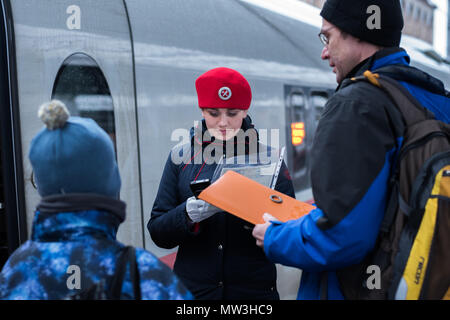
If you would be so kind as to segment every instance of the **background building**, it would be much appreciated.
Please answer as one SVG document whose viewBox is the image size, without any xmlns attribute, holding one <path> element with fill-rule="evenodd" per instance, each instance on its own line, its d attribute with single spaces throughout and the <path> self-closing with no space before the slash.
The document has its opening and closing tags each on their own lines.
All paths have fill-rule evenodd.
<svg viewBox="0 0 450 320">
<path fill-rule="evenodd" d="M 434 10 L 436 9 L 436 6 L 427 0 L 401 0 L 403 11 L 404 21 L 405 25 L 403 31 L 403 33 L 423 40 L 431 44 L 433 43 Z"/>
<path fill-rule="evenodd" d="M 323 4 L 326 1 L 324 0 L 299 0 L 310 4 L 311 4 L 317 7 L 322 8 Z"/>
</svg>

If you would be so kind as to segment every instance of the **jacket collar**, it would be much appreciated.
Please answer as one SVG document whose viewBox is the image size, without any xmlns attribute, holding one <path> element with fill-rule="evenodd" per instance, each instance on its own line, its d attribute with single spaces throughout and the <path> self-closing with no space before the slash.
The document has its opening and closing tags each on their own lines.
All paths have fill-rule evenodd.
<svg viewBox="0 0 450 320">
<path fill-rule="evenodd" d="M 350 79 L 350 78 L 362 75 L 367 69 L 373 71 L 382 67 L 393 65 L 399 65 L 408 66 L 410 62 L 410 57 L 403 48 L 395 47 L 391 48 L 385 48 L 380 50 L 370 57 L 364 60 L 357 65 L 349 72 L 345 78 L 339 85 L 336 90 L 336 91 L 340 89 L 345 79 Z"/>
<path fill-rule="evenodd" d="M 213 137 L 208 140 L 203 140 L 207 127 L 204 118 L 199 126 L 190 128 L 190 139 L 191 137 L 190 152 L 185 153 L 187 156 L 189 153 L 191 158 L 186 158 L 184 162 L 186 165 L 193 162 L 198 157 L 202 157 L 202 161 L 210 163 L 214 162 L 217 163 L 224 157 L 236 156 L 249 153 L 251 148 L 251 143 L 256 143 L 257 152 L 259 149 L 259 134 L 252 123 L 251 117 L 247 115 L 243 120 L 241 128 L 247 134 L 244 142 L 240 141 L 235 137 L 231 140 L 224 143 L 223 141 L 217 140 Z M 204 154 L 200 152 L 210 145 L 214 147 L 210 150 L 209 158 L 203 158 Z M 234 144 L 233 154 L 230 154 L 227 145 L 230 143 Z M 216 154 L 216 148 L 222 148 L 222 154 Z M 252 130 L 249 132 L 246 130 Z"/>
<path fill-rule="evenodd" d="M 119 225 L 125 220 L 125 210 L 126 206 L 124 202 L 100 195 L 84 194 L 67 194 L 47 197 L 43 198 L 37 207 L 33 223 L 32 234 L 32 240 L 39 241 L 52 241 L 75 240 L 85 237 L 94 237 L 107 238 L 115 240 Z"/>
<path fill-rule="evenodd" d="M 414 85 L 436 94 L 447 96 L 450 94 L 445 90 L 444 84 L 438 79 L 417 68 L 409 66 L 410 58 L 404 49 L 400 48 L 386 48 L 377 52 L 372 56 L 358 64 L 346 77 L 341 83 L 336 90 L 338 90 L 343 87 L 344 80 L 347 84 L 349 82 L 345 80 L 362 75 L 367 70 L 378 72 L 398 81 L 403 81 Z"/>
</svg>

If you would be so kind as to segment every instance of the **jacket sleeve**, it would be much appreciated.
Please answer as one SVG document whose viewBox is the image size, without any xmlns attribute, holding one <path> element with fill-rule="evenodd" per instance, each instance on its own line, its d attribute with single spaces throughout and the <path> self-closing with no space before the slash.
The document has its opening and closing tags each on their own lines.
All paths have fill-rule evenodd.
<svg viewBox="0 0 450 320">
<path fill-rule="evenodd" d="M 150 219 L 147 225 L 149 231 L 152 239 L 159 247 L 170 249 L 176 247 L 187 238 L 196 234 L 196 232 L 192 231 L 194 224 L 189 221 L 186 210 L 186 201 L 180 202 L 178 192 L 178 168 L 171 160 L 170 154 L 165 166 L 157 194 L 152 210 Z"/>
<path fill-rule="evenodd" d="M 337 269 L 360 262 L 375 243 L 379 228 L 384 215 L 387 193 L 387 185 L 393 156 L 396 150 L 396 144 L 384 106 L 390 103 L 387 98 L 379 97 L 376 104 L 367 103 L 367 99 L 345 99 L 342 95 L 330 100 L 320 121 L 314 141 L 312 156 L 311 178 L 313 193 L 317 208 L 302 218 L 284 223 L 274 222 L 267 230 L 264 241 L 265 252 L 272 261 L 314 272 Z"/>
</svg>

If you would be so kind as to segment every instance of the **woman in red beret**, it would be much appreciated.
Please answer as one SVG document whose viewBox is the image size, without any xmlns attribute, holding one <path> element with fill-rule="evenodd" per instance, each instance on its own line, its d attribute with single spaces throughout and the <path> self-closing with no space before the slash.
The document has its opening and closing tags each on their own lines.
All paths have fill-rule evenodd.
<svg viewBox="0 0 450 320">
<path fill-rule="evenodd" d="M 199 77 L 195 83 L 199 105 L 203 118 L 200 126 L 191 129 L 191 140 L 189 144 L 172 150 L 166 163 L 150 219 L 147 226 L 153 240 L 158 246 L 169 249 L 179 246 L 174 268 L 175 272 L 197 299 L 224 299 L 228 300 L 247 299 L 280 299 L 276 287 L 276 267 L 266 257 L 262 249 L 257 247 L 251 233 L 252 225 L 205 202 L 194 197 L 190 188 L 190 182 L 205 179 L 212 180 L 219 158 L 233 156 L 249 154 L 255 145 L 258 153 L 262 146 L 266 152 L 268 147 L 259 143 L 257 133 L 247 113 L 250 106 L 252 97 L 250 85 L 240 73 L 232 69 L 220 67 L 210 70 Z M 294 189 L 285 164 L 283 163 L 275 189 L 295 198 Z M 179 164 L 172 161 L 174 155 L 186 158 L 184 162 Z M 244 140 L 238 138 L 238 133 L 247 133 L 252 131 L 256 134 L 247 134 Z"/>
</svg>

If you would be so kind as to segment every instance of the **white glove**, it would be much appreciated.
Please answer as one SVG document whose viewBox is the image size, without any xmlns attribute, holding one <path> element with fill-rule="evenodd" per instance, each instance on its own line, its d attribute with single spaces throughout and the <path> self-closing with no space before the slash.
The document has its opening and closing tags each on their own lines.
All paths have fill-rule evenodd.
<svg viewBox="0 0 450 320">
<path fill-rule="evenodd" d="M 187 199 L 186 206 L 186 210 L 188 215 L 191 220 L 196 223 L 204 220 L 210 217 L 216 213 L 222 211 L 222 210 L 202 200 L 192 197 Z"/>
</svg>

